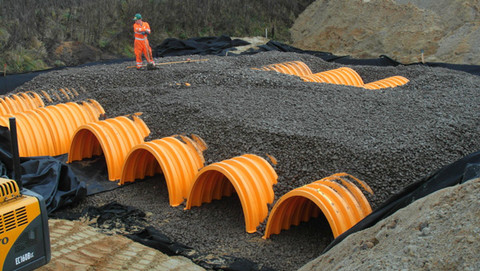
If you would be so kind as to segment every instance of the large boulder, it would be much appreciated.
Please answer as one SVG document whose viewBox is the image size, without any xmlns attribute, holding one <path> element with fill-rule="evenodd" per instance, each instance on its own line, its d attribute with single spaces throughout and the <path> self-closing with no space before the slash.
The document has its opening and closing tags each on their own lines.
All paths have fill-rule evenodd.
<svg viewBox="0 0 480 271">
<path fill-rule="evenodd" d="M 476 0 L 338 0 L 334 1 L 318 0 L 313 3 L 299 16 L 290 30 L 294 46 L 304 49 L 332 52 L 337 55 L 348 55 L 359 58 L 375 58 L 383 54 L 387 55 L 403 63 L 419 62 L 424 51 L 424 61 L 463 64 L 480 64 L 480 49 L 478 45 L 480 41 L 480 1 Z"/>
</svg>

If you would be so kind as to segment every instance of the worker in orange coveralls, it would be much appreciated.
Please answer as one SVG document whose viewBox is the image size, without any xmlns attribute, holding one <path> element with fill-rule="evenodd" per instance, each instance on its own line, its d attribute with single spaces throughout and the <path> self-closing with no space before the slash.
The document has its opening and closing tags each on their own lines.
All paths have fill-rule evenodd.
<svg viewBox="0 0 480 271">
<path fill-rule="evenodd" d="M 133 19 L 135 22 L 133 26 L 135 39 L 134 44 L 134 52 L 136 56 L 136 67 L 139 71 L 142 67 L 142 55 L 143 53 L 147 61 L 147 69 L 156 69 L 154 61 L 152 55 L 152 51 L 148 41 L 147 37 L 151 32 L 149 24 L 147 22 L 143 22 L 141 14 L 137 13 Z"/>
</svg>

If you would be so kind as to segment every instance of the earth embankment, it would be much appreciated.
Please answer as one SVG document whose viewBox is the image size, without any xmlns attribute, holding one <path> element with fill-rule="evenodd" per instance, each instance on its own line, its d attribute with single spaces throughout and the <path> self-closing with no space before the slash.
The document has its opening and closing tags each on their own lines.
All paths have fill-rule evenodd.
<svg viewBox="0 0 480 271">
<path fill-rule="evenodd" d="M 478 56 L 480 52 L 477 45 L 480 41 L 479 21 L 480 15 L 480 3 L 475 0 L 464 1 L 454 0 L 427 1 L 423 0 L 390 0 L 386 1 L 378 0 L 347 0 L 333 1 L 317 0 L 309 6 L 296 20 L 291 29 L 291 33 L 294 46 L 304 49 L 331 52 L 337 55 L 350 55 L 357 58 L 375 58 L 381 55 L 386 55 L 404 63 L 414 63 L 422 61 L 422 50 L 424 54 L 424 60 L 430 62 L 442 62 L 454 64 L 480 64 Z"/>
</svg>

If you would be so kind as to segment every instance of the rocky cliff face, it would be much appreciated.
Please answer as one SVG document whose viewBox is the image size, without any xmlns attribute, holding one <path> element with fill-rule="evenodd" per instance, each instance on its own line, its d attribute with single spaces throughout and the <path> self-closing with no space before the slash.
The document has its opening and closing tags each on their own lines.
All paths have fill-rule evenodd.
<svg viewBox="0 0 480 271">
<path fill-rule="evenodd" d="M 300 15 L 291 29 L 293 45 L 299 48 L 331 52 L 338 55 L 348 55 L 359 58 L 375 58 L 382 54 L 387 55 L 403 63 L 420 62 L 423 49 L 425 61 L 461 64 L 480 64 L 480 49 L 478 45 L 480 41 L 480 0 L 339 0 L 335 1 L 317 0 L 312 4 Z"/>
</svg>

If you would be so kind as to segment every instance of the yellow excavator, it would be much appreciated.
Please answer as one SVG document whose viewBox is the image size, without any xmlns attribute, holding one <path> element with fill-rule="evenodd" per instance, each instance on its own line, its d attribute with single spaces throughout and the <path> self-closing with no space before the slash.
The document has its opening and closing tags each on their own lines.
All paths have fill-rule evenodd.
<svg viewBox="0 0 480 271">
<path fill-rule="evenodd" d="M 14 180 L 2 178 L 0 178 L 0 271 L 21 270 L 32 270 L 48 263 L 51 257 L 48 221 L 48 215 L 44 199 L 41 195 L 22 187 L 21 174 L 16 125 L 15 118 L 9 118 L 11 144 L 13 163 Z"/>
</svg>

